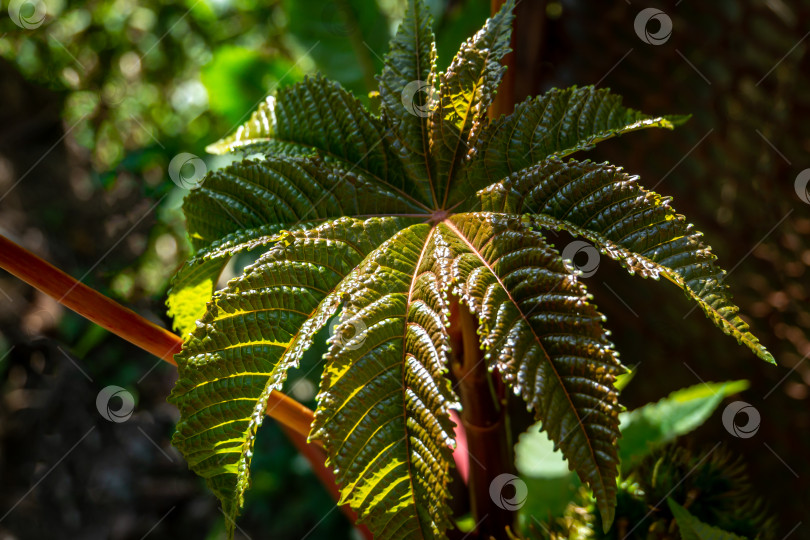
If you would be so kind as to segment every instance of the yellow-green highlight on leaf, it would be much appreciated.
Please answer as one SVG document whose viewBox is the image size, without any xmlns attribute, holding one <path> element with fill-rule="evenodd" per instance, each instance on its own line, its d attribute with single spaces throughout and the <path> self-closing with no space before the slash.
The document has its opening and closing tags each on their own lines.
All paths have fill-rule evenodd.
<svg viewBox="0 0 810 540">
<path fill-rule="evenodd" d="M 335 469 L 337 482 L 341 487 L 341 502 L 347 502 L 376 538 L 442 538 L 451 523 L 448 504 L 453 430 L 448 408 L 458 403 L 447 376 L 446 356 L 448 351 L 447 306 L 440 282 L 436 257 L 436 226 L 422 223 L 403 229 L 367 256 L 357 269 L 353 285 L 346 292 L 348 298 L 340 314 L 340 323 L 330 341 L 318 398 L 319 402 L 310 438 L 322 442 L 327 452 L 327 465 Z M 354 332 L 346 342 L 340 338 L 348 329 Z"/>
<path fill-rule="evenodd" d="M 288 369 L 297 366 L 302 354 L 311 344 L 314 336 L 337 310 L 344 294 L 344 280 L 366 255 L 402 227 L 405 222 L 391 218 L 372 218 L 365 220 L 338 218 L 309 229 L 286 230 L 281 234 L 262 236 L 256 233 L 236 235 L 242 242 L 222 242 L 218 250 L 204 252 L 211 256 L 258 242 L 266 251 L 222 290 L 215 293 L 177 357 L 179 377 L 170 399 L 180 410 L 181 415 L 173 441 L 194 471 L 206 479 L 209 486 L 221 500 L 231 531 L 249 483 L 249 471 L 256 431 L 262 422 L 269 393 L 281 388 Z M 201 264 L 222 264 L 222 260 L 215 258 Z"/>
<path fill-rule="evenodd" d="M 168 315 L 173 319 L 173 327 L 182 337 L 190 334 L 196 326 L 196 322 L 204 315 L 207 302 L 210 300 L 214 285 L 214 280 L 210 278 L 204 278 L 198 282 L 186 284 L 181 288 L 172 290 L 167 299 Z"/>
<path fill-rule="evenodd" d="M 634 378 L 638 371 L 638 369 L 628 368 L 626 372 L 618 375 L 616 378 L 614 385 L 617 391 L 621 392 L 627 387 Z"/>
</svg>

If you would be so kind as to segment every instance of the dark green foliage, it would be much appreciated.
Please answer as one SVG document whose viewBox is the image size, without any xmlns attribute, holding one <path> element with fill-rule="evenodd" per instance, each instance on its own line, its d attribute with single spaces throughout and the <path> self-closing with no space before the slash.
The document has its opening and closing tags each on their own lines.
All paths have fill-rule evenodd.
<svg viewBox="0 0 810 540">
<path fill-rule="evenodd" d="M 743 460 L 722 447 L 704 448 L 699 451 L 673 445 L 668 446 L 647 457 L 634 473 L 634 477 L 645 494 L 645 500 L 655 502 L 669 498 L 682 505 L 687 505 L 690 514 L 701 521 L 746 538 L 771 538 L 774 529 L 763 502 L 756 493 L 746 473 Z M 661 512 L 666 516 L 668 508 L 662 508 Z"/>
<path fill-rule="evenodd" d="M 609 540 L 689 540 L 700 539 L 737 540 L 741 538 L 766 540 L 773 538 L 774 524 L 767 511 L 763 502 L 751 485 L 741 458 L 733 455 L 725 448 L 716 446 L 694 451 L 687 447 L 670 444 L 648 455 L 643 462 L 631 470 L 628 477 L 619 483 L 616 501 L 616 515 L 614 527 L 603 532 L 603 523 L 590 495 L 582 489 L 578 493 L 577 500 L 569 505 L 564 516 L 529 528 L 530 537 L 560 540 L 580 537 Z"/>
</svg>

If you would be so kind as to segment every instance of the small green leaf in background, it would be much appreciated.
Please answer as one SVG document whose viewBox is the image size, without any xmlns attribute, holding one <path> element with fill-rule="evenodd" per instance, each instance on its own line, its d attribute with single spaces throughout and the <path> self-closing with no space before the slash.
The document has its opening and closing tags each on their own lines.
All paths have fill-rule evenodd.
<svg viewBox="0 0 810 540">
<path fill-rule="evenodd" d="M 231 124 L 236 125 L 244 121 L 246 117 L 268 93 L 297 82 L 303 77 L 302 71 L 290 61 L 282 57 L 273 58 L 262 52 L 246 48 L 233 46 L 226 46 L 216 50 L 212 59 L 201 71 L 201 78 L 209 97 L 209 107 L 213 112 L 222 116 Z"/>
<path fill-rule="evenodd" d="M 520 478 L 526 483 L 528 494 L 525 504 L 519 512 L 528 519 L 532 516 L 542 519 L 562 516 L 568 502 L 572 500 L 580 484 L 578 477 L 570 471 L 567 463 L 559 450 L 555 450 L 553 442 L 540 429 L 540 422 L 521 435 L 515 449 L 515 464 Z"/>
<path fill-rule="evenodd" d="M 667 501 L 670 509 L 677 522 L 680 532 L 681 540 L 744 540 L 744 538 L 716 527 L 711 526 L 702 522 L 691 514 L 687 510 L 672 499 L 668 497 Z"/>
<path fill-rule="evenodd" d="M 655 448 L 695 429 L 708 419 L 724 398 L 744 390 L 749 386 L 746 380 L 702 384 L 675 391 L 666 398 L 631 411 L 620 414 L 622 441 L 619 450 L 623 476 Z M 521 435 L 515 449 L 515 462 L 518 473 L 528 487 L 528 496 L 521 512 L 521 516 L 532 516 L 542 519 L 562 516 L 567 505 L 581 484 L 578 477 L 570 471 L 566 462 L 545 434 L 540 431 L 541 423 L 537 423 Z M 624 375 L 623 386 L 627 385 L 635 370 Z"/>
<path fill-rule="evenodd" d="M 613 386 L 620 392 L 623 391 L 636 375 L 637 371 L 636 367 L 630 367 L 626 372 L 621 374 L 617 376 Z"/>
<path fill-rule="evenodd" d="M 748 381 L 741 380 L 731 382 L 702 384 L 675 391 L 666 398 L 659 401 L 620 415 L 622 442 L 619 453 L 622 465 L 622 471 L 624 475 L 655 447 L 670 441 L 699 427 L 712 413 L 725 397 L 742 391 L 748 388 Z"/>
</svg>

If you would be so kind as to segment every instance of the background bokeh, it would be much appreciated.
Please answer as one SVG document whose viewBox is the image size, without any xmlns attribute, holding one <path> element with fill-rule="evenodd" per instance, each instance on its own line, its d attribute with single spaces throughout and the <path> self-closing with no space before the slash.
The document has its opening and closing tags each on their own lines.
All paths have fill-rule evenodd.
<svg viewBox="0 0 810 540">
<path fill-rule="evenodd" d="M 730 275 L 728 281 L 747 319 L 777 359 L 779 367 L 768 366 L 718 332 L 673 286 L 633 279 L 606 259 L 588 281 L 626 364 L 638 367 L 638 375 L 622 396 L 628 408 L 659 399 L 674 389 L 706 381 L 749 379 L 752 386 L 739 397 L 757 408 L 763 421 L 755 437 L 739 440 L 724 430 L 718 414 L 689 437 L 694 444 L 721 444 L 746 458 L 753 481 L 778 519 L 777 537 L 809 538 L 810 454 L 810 315 L 807 283 L 810 276 L 810 206 L 794 188 L 797 174 L 810 166 L 810 4 L 807 0 L 608 2 L 522 0 L 516 24 L 517 100 L 555 86 L 597 84 L 623 94 L 627 105 L 655 114 L 693 114 L 691 121 L 675 131 L 635 133 L 606 143 L 587 157 L 611 161 L 641 175 L 643 185 L 675 198 L 673 205 L 703 231 Z M 189 253 L 179 206 L 185 192 L 166 173 L 171 158 L 184 151 L 204 158 L 209 169 L 220 159 L 205 157 L 204 146 L 235 128 L 267 94 L 318 70 L 339 81 L 368 103 L 390 36 L 404 10 L 403 0 L 201 0 L 178 2 L 116 0 L 19 2 L 0 4 L 0 232 L 152 320 L 168 325 L 163 302 L 169 279 Z M 83 320 L 2 271 L 0 291 L 0 538 L 219 538 L 224 529 L 216 501 L 169 443 L 177 413 L 165 400 L 173 384 L 174 369 Z M 351 536 L 350 526 L 274 424 L 268 421 L 257 442 L 253 481 L 238 534 L 254 538 L 343 538 Z M 488 0 L 432 0 L 441 68 L 447 65 L 460 42 L 479 27 L 489 12 Z M 94 401 L 100 389 L 115 383 L 136 396 L 136 413 L 125 423 L 110 423 L 98 414 Z M 635 16 L 645 7 L 659 7 L 672 21 L 672 36 L 659 46 L 643 42 L 634 29 Z M 311 406 L 318 372 L 311 363 L 290 377 L 289 392 Z"/>
</svg>

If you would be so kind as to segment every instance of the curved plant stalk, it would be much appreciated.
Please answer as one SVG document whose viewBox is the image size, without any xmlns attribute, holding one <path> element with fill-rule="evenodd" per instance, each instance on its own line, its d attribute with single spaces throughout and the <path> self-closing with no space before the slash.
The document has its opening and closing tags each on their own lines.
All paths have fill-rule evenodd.
<svg viewBox="0 0 810 540">
<path fill-rule="evenodd" d="M 173 356 L 182 348 L 182 339 L 171 332 L 154 324 L 114 301 L 82 283 L 8 239 L 0 234 L 0 267 L 82 316 L 163 360 L 176 365 Z"/>
<path fill-rule="evenodd" d="M 82 283 L 8 239 L 0 235 L 0 267 L 44 293 L 85 318 L 163 360 L 176 366 L 174 355 L 182 349 L 183 341 L 179 336 L 149 321 L 127 308 Z M 286 427 L 304 437 L 308 435 L 313 414 L 308 408 L 280 392 L 273 392 L 268 402 L 267 414 Z"/>
<path fill-rule="evenodd" d="M 179 336 L 151 322 L 129 309 L 84 284 L 0 234 L 0 267 L 92 322 L 146 351 L 175 366 L 174 355 L 180 351 L 184 342 Z M 274 390 L 268 399 L 267 414 L 279 422 L 286 435 L 311 465 L 314 473 L 337 501 L 339 494 L 332 471 L 324 466 L 325 454 L 319 445 L 306 443 L 313 414 L 308 408 L 282 393 Z M 341 509 L 353 524 L 358 516 L 346 505 L 341 505 Z M 365 538 L 372 538 L 367 529 L 363 525 L 359 529 Z"/>
</svg>

